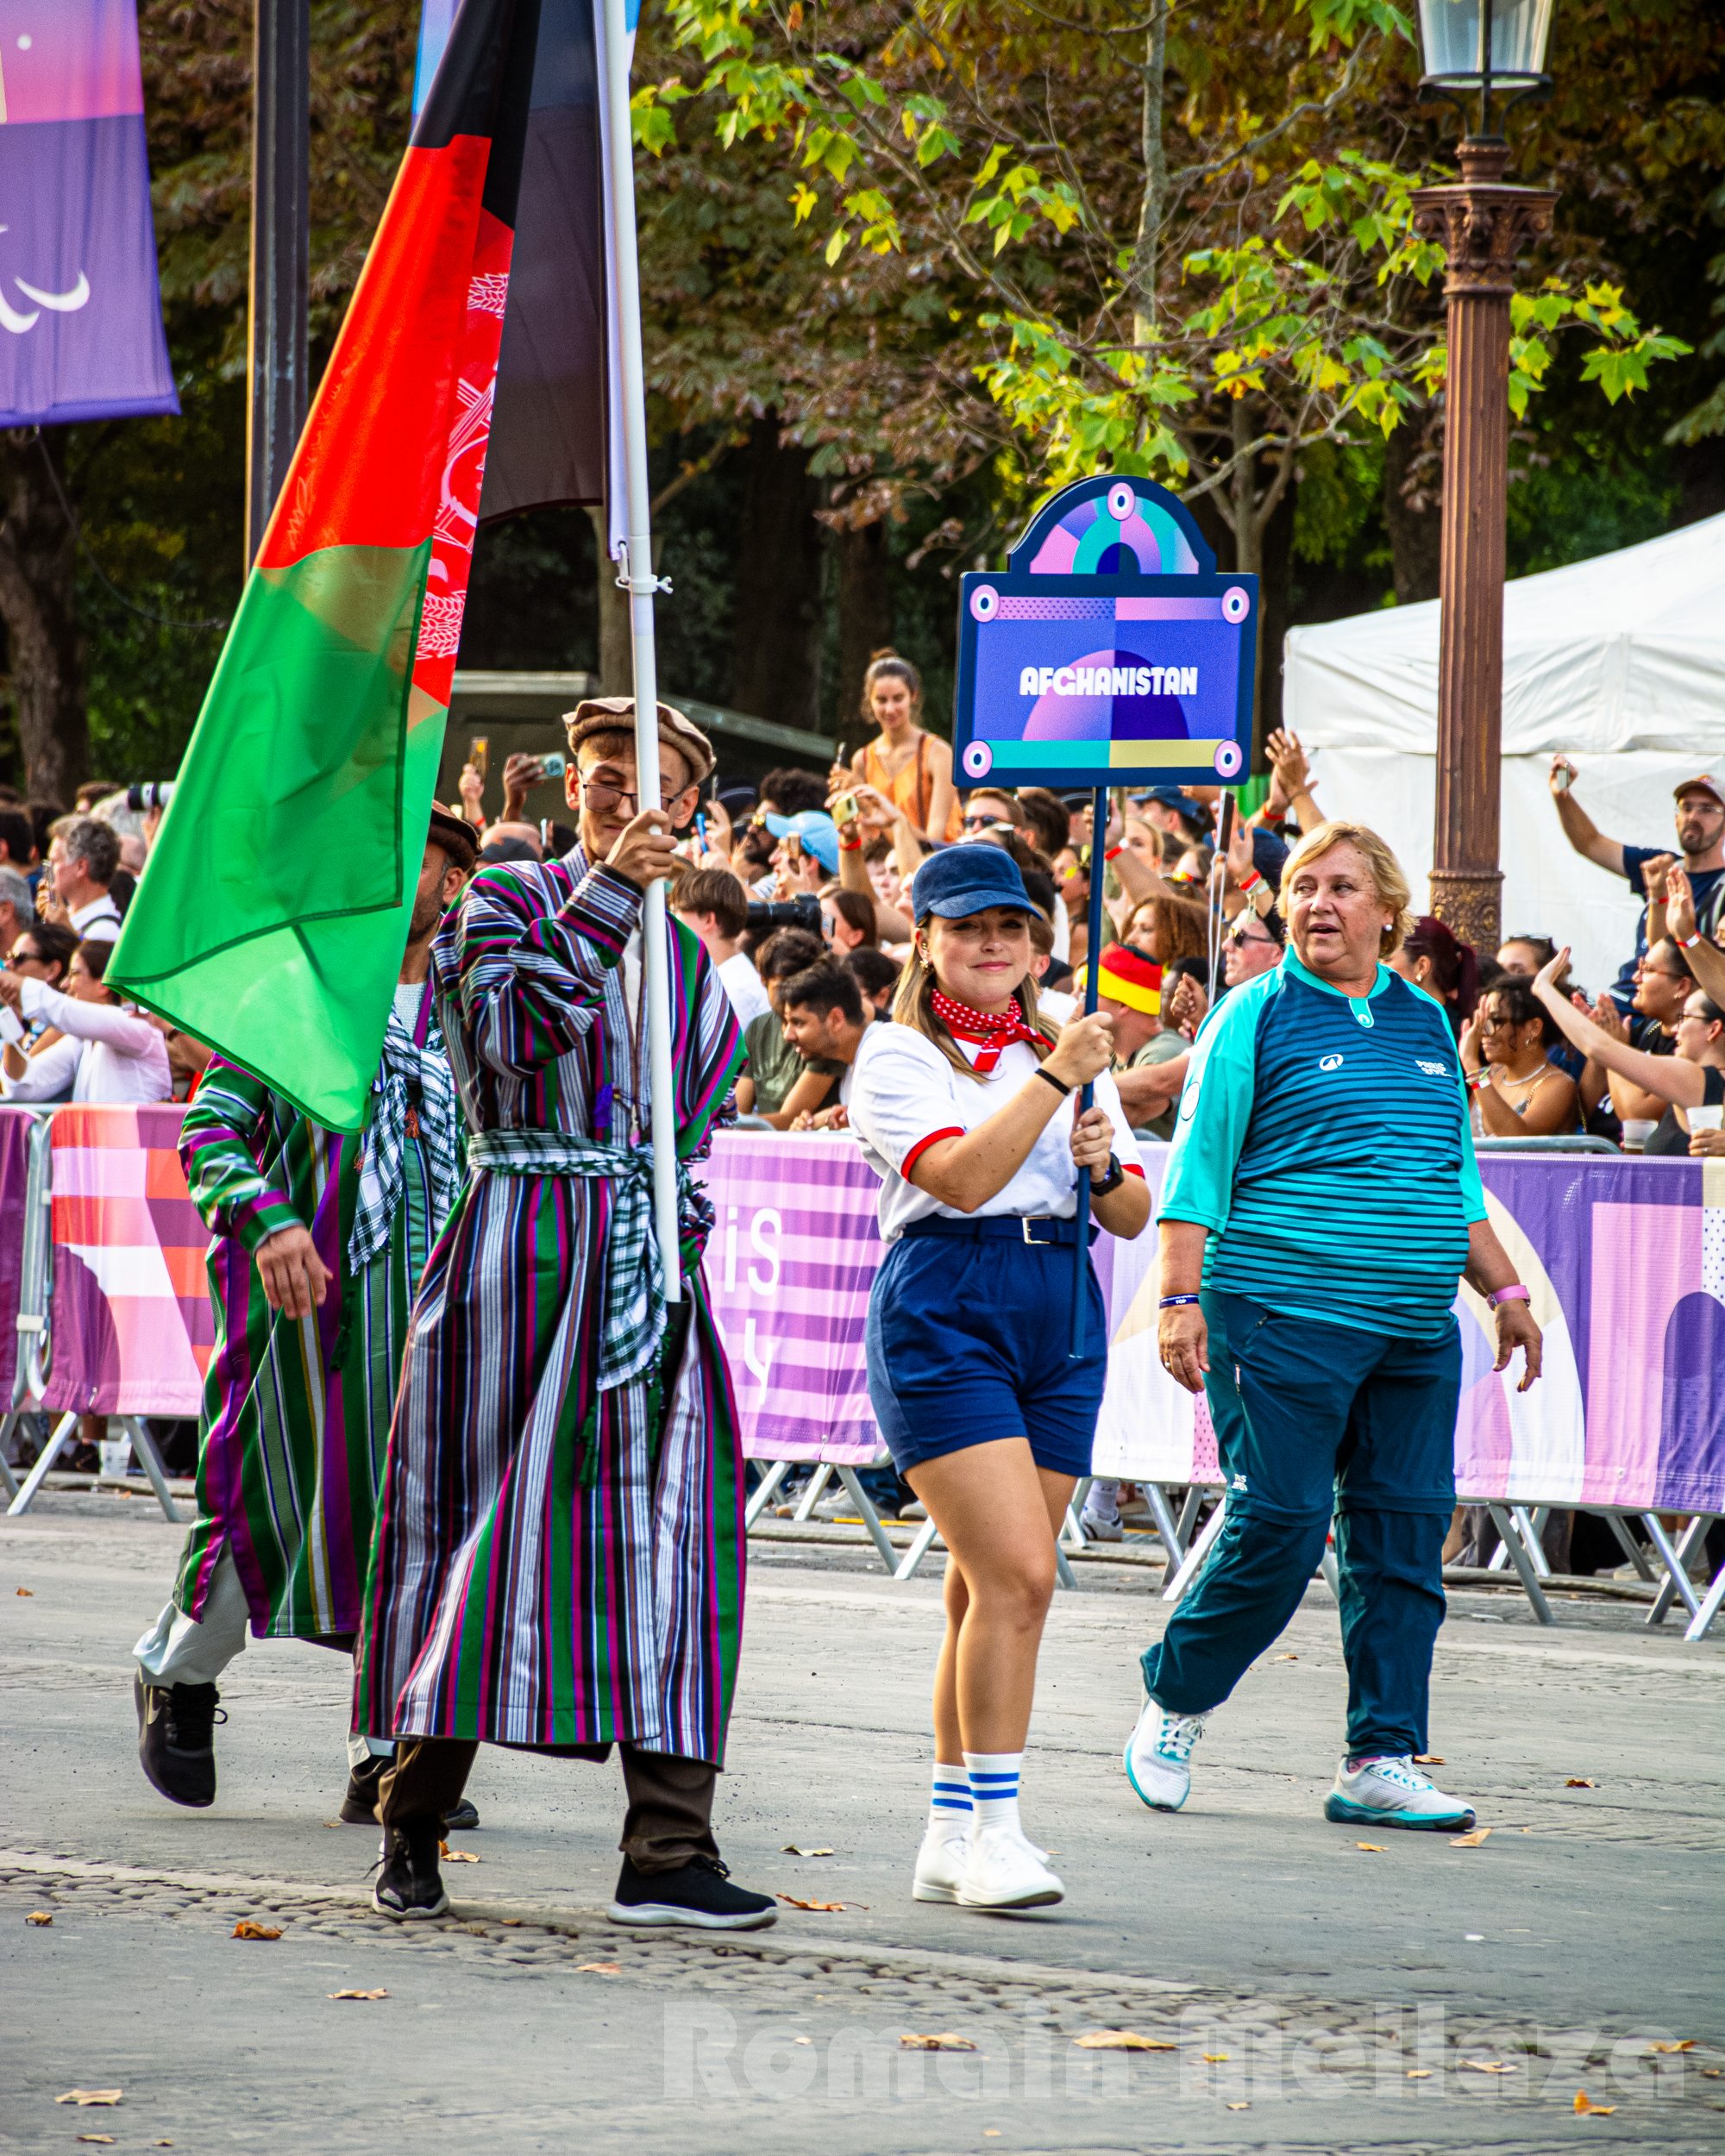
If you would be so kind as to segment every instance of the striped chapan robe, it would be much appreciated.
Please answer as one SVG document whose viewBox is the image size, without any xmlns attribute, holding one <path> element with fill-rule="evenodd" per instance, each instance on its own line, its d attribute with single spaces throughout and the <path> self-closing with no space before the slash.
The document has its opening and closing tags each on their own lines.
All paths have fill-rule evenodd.
<svg viewBox="0 0 1725 2156">
<path fill-rule="evenodd" d="M 376 1735 L 478 1739 L 524 1747 L 601 1752 L 612 1740 L 721 1764 L 740 1644 L 744 1564 L 743 1457 L 729 1374 L 699 1269 L 712 1208 L 679 1169 L 684 1288 L 693 1305 L 675 1369 L 662 1369 L 648 1275 L 654 1266 L 639 889 L 578 849 L 560 862 L 481 869 L 433 945 L 440 1011 L 468 1126 L 470 1182 L 434 1250 L 417 1307 L 380 1507 L 356 1683 L 355 1730 Z M 730 1001 L 699 940 L 668 919 L 677 1152 L 682 1163 L 705 1151 L 743 1054 Z"/>
<path fill-rule="evenodd" d="M 248 1071 L 217 1058 L 207 1069 L 183 1123 L 180 1150 L 191 1194 L 215 1238 L 207 1262 L 217 1338 L 207 1374 L 196 1489 L 200 1515 L 189 1532 L 172 1601 L 199 1621 L 222 1553 L 231 1555 L 243 1584 L 255 1636 L 325 1639 L 358 1630 L 379 1486 L 414 1292 L 454 1187 L 445 1179 L 440 1200 L 430 1144 L 411 1137 L 400 1146 L 401 1193 L 384 1250 L 362 1267 L 349 1261 L 367 1133 L 342 1136 L 316 1124 Z M 332 1279 L 323 1304 L 302 1320 L 282 1317 L 267 1305 L 252 1254 L 271 1232 L 293 1225 L 306 1226 Z M 412 1037 L 415 1047 L 439 1056 L 442 1049 L 428 981 Z M 448 1158 L 459 1163 L 460 1136 L 448 1080 Z M 423 1095 L 415 1113 L 430 1114 Z"/>
</svg>

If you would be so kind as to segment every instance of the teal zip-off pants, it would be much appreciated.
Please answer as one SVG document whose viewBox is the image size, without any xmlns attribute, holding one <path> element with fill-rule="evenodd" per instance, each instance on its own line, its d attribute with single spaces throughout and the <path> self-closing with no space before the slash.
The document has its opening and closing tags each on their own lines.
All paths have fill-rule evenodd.
<svg viewBox="0 0 1725 2156">
<path fill-rule="evenodd" d="M 1445 1608 L 1440 1553 L 1454 1503 L 1453 1435 L 1460 1378 L 1459 1333 L 1453 1319 L 1438 1339 L 1398 1338 L 1275 1312 L 1245 1296 L 1205 1292 L 1211 1368 L 1206 1388 L 1226 1493 L 1226 1521 L 1201 1573 L 1142 1663 L 1148 1694 L 1170 1713 L 1208 1712 L 1226 1700 L 1250 1664 L 1277 1638 L 1298 1607 L 1320 1560 L 1333 1512 L 1343 1646 L 1349 1675 L 1347 1753 L 1351 1758 L 1426 1752 L 1431 1658 Z"/>
</svg>

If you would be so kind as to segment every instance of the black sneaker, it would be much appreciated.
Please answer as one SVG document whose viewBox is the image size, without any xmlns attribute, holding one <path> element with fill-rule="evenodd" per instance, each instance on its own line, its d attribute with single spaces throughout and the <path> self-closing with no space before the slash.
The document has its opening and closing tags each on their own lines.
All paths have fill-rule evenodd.
<svg viewBox="0 0 1725 2156">
<path fill-rule="evenodd" d="M 476 1808 L 470 1800 L 462 1796 L 445 1816 L 445 1833 L 472 1831 L 479 1827 L 480 1821 Z"/>
<path fill-rule="evenodd" d="M 217 1711 L 219 1695 L 214 1684 L 150 1685 L 138 1674 L 135 1676 L 135 1696 L 139 1724 L 139 1755 L 144 1773 L 153 1786 L 172 1801 L 188 1807 L 204 1808 L 213 1803 L 216 1791 L 216 1765 L 213 1745 L 213 1724 L 227 1718 Z"/>
<path fill-rule="evenodd" d="M 718 1859 L 698 1856 L 679 1868 L 643 1876 L 625 1856 L 610 1915 L 613 1921 L 654 1926 L 686 1925 L 709 1929 L 737 1930 L 765 1927 L 776 1922 L 776 1908 L 773 1897 L 748 1891 L 731 1883 L 727 1867 Z"/>
<path fill-rule="evenodd" d="M 392 1757 L 373 1755 L 361 1766 L 351 1767 L 346 1791 L 337 1815 L 344 1824 L 376 1824 L 380 1780 L 393 1763 Z"/>
<path fill-rule="evenodd" d="M 450 1907 L 438 1870 L 440 1835 L 436 1819 L 424 1816 L 386 1830 L 380 1875 L 373 1887 L 373 1905 L 378 1912 L 394 1921 L 423 1921 L 442 1916 Z"/>
</svg>

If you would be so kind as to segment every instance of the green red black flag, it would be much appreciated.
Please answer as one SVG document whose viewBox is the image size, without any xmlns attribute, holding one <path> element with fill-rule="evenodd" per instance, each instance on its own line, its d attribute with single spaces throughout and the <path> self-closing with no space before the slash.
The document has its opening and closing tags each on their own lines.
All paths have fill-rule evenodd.
<svg viewBox="0 0 1725 2156">
<path fill-rule="evenodd" d="M 606 441 L 603 217 L 594 0 L 463 0 L 218 662 L 168 811 L 109 970 L 129 994 L 242 1063 L 329 1128 L 361 1126 L 406 935 L 451 692 L 477 523 L 545 502 L 603 499 Z"/>
</svg>

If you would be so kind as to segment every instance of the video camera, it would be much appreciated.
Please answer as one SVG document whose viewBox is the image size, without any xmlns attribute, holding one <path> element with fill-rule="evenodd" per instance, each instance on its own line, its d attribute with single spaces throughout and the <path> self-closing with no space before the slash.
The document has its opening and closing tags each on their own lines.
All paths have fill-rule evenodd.
<svg viewBox="0 0 1725 2156">
<path fill-rule="evenodd" d="M 130 785 L 126 791 L 126 806 L 133 812 L 147 812 L 165 808 L 174 791 L 176 781 L 170 780 Z"/>
<path fill-rule="evenodd" d="M 747 925 L 750 931 L 759 934 L 786 926 L 801 928 L 820 937 L 824 933 L 822 912 L 819 899 L 806 893 L 788 900 L 750 904 L 747 910 Z"/>
</svg>

